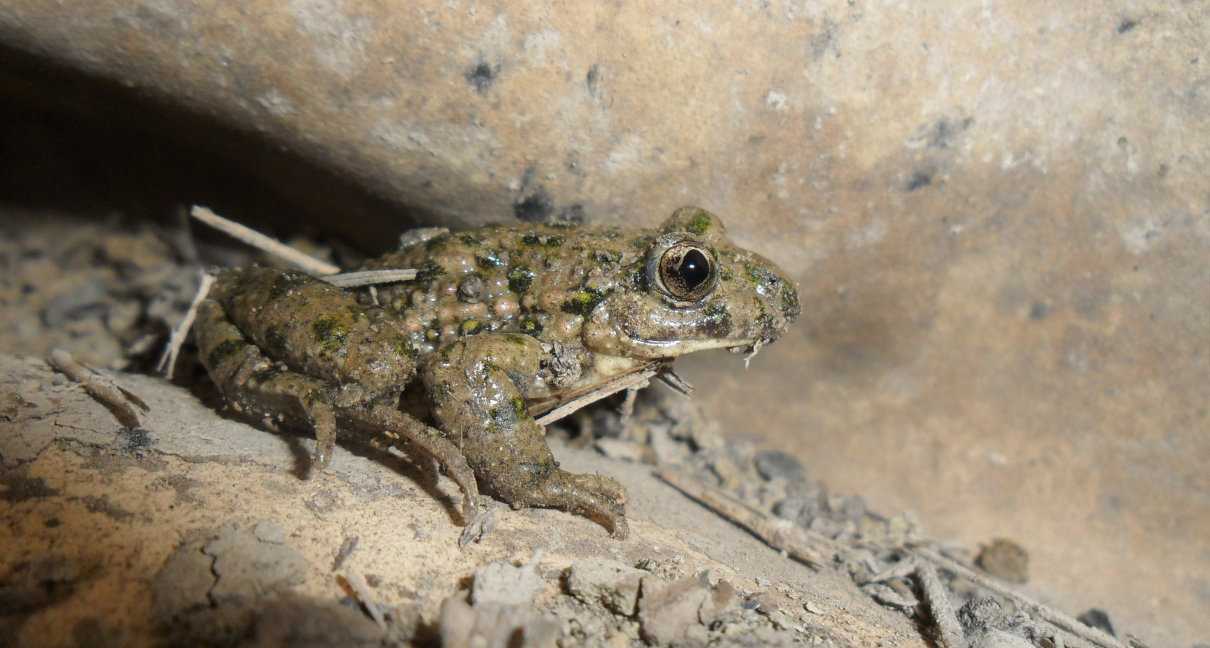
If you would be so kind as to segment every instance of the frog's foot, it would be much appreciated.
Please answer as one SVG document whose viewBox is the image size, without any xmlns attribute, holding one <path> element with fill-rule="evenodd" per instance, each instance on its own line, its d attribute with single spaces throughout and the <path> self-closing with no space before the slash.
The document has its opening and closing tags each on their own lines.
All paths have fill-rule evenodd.
<svg viewBox="0 0 1210 648">
<path fill-rule="evenodd" d="M 320 407 L 312 406 L 307 407 L 309 417 L 316 435 L 316 443 L 312 458 L 312 469 L 308 477 L 327 468 L 330 464 L 335 447 L 337 432 L 335 416 L 331 408 L 325 405 Z"/>
<path fill-rule="evenodd" d="M 612 538 L 623 540 L 628 536 L 628 527 L 624 512 L 625 492 L 622 486 L 609 477 L 595 474 L 577 474 L 558 469 L 550 473 L 538 487 L 527 493 L 512 504 L 552 508 L 562 510 L 591 519 L 610 529 Z"/>
<path fill-rule="evenodd" d="M 381 403 L 367 408 L 357 408 L 341 412 L 341 416 L 347 419 L 362 431 L 372 435 L 370 443 L 377 447 L 392 446 L 402 451 L 412 448 L 420 450 L 440 462 L 448 475 L 460 488 L 463 494 L 462 516 L 465 524 L 469 526 L 480 519 L 479 492 L 474 474 L 460 450 L 442 436 L 440 432 L 396 408 Z"/>
</svg>

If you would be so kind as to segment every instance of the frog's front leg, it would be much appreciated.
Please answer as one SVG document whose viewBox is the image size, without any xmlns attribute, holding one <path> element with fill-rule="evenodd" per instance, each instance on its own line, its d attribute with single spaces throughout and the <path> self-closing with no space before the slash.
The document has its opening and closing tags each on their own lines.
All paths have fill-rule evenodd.
<svg viewBox="0 0 1210 648">
<path fill-rule="evenodd" d="M 284 369 L 264 356 L 226 316 L 224 309 L 217 301 L 208 299 L 199 306 L 195 331 L 202 363 L 232 408 L 245 417 L 258 419 L 274 428 L 279 423 L 310 426 L 315 432 L 316 442 L 312 468 L 321 471 L 329 464 L 336 441 L 337 429 L 331 389 L 326 383 L 310 376 Z"/>
<path fill-rule="evenodd" d="M 432 400 L 434 416 L 448 438 L 459 446 L 483 488 L 516 507 L 533 506 L 556 508 L 588 517 L 609 527 L 616 538 L 625 538 L 628 530 L 624 512 L 625 492 L 617 482 L 605 476 L 575 474 L 559 469 L 541 428 L 526 411 L 523 387 L 532 384 L 544 355 L 540 342 L 530 336 L 514 334 L 480 334 L 455 342 L 436 353 L 424 367 L 423 378 Z"/>
<path fill-rule="evenodd" d="M 401 450 L 401 442 L 412 448 L 419 449 L 438 461 L 463 492 L 463 504 L 462 513 L 466 527 L 459 540 L 459 545 L 465 545 L 481 536 L 485 531 L 483 526 L 486 522 L 478 507 L 478 488 L 474 474 L 461 450 L 448 440 L 437 430 L 399 410 L 396 403 L 388 404 L 379 402 L 365 406 L 340 411 L 340 418 L 367 436 L 371 445 L 376 447 L 391 446 Z"/>
</svg>

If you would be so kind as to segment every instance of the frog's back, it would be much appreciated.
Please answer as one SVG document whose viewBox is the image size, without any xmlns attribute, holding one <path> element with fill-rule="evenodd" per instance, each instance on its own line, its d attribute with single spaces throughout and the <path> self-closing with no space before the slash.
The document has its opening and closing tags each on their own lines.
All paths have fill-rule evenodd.
<svg viewBox="0 0 1210 648">
<path fill-rule="evenodd" d="M 344 291 L 299 272 L 252 266 L 225 270 L 219 276 L 208 297 L 221 305 L 227 319 L 242 335 L 270 358 L 282 362 L 291 369 L 311 376 L 364 387 L 374 393 L 386 393 L 414 377 L 418 353 L 398 321 L 378 309 L 363 309 Z M 208 367 L 218 366 L 222 357 L 206 358 Z M 236 347 L 222 344 L 213 353 L 224 353 Z"/>
<path fill-rule="evenodd" d="M 563 227 L 543 225 L 492 226 L 445 234 L 367 262 L 366 269 L 415 268 L 420 272 L 414 281 L 376 287 L 378 303 L 400 318 L 413 346 L 424 355 L 460 337 L 486 332 L 520 332 L 545 340 L 571 344 L 578 343 L 583 320 L 601 298 L 622 281 L 630 281 L 626 269 L 636 264 L 654 237 L 650 231 L 603 227 Z M 359 299 L 369 300 L 368 290 Z"/>
</svg>

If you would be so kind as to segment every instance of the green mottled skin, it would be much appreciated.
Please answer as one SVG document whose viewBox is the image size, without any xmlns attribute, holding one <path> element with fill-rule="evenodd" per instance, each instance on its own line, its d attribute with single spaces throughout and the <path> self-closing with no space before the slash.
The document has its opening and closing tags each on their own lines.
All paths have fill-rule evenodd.
<svg viewBox="0 0 1210 648">
<path fill-rule="evenodd" d="M 516 506 L 546 506 L 570 511 L 601 521 L 618 537 L 625 537 L 624 490 L 608 476 L 570 474 L 558 467 L 533 416 L 590 391 L 606 381 L 703 348 L 755 348 L 775 340 L 799 314 L 798 293 L 782 271 L 766 259 L 728 243 L 722 222 L 705 210 L 687 207 L 674 213 L 658 230 L 630 230 L 613 227 L 497 226 L 441 235 L 375 259 L 365 268 L 416 268 L 420 272 L 414 281 L 353 290 L 341 290 L 298 273 L 256 267 L 224 271 L 199 311 L 197 334 L 203 363 L 234 409 L 271 425 L 281 422 L 310 425 L 317 433 L 316 464 L 326 466 L 339 429 L 365 433 L 376 444 L 403 444 L 436 456 L 463 490 L 466 520 L 476 520 L 478 487 Z M 712 261 L 709 280 L 678 285 L 659 263 L 671 248 L 698 250 Z M 431 426 L 400 409 L 400 394 L 413 383 L 423 389 Z M 681 285 L 694 285 L 701 294 L 675 289 Z"/>
</svg>

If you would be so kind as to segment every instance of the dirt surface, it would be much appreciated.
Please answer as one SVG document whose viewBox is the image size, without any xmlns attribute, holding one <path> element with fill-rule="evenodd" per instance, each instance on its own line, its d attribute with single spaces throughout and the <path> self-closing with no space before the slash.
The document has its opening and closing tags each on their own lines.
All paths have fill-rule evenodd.
<svg viewBox="0 0 1210 648">
<path fill-rule="evenodd" d="M 572 470 L 608 472 L 628 488 L 632 539 L 612 541 L 603 529 L 580 518 L 548 510 L 497 511 L 498 525 L 485 540 L 462 551 L 457 548 L 457 487 L 424 467 L 385 457 L 338 451 L 330 470 L 308 481 L 296 476 L 310 441 L 278 436 L 223 418 L 187 391 L 154 378 L 125 374 L 115 378 L 150 407 L 140 430 L 125 430 L 77 385 L 59 379 L 41 360 L 0 356 L 0 452 L 4 460 L 0 573 L 7 613 L 3 618 L 18 645 L 72 646 L 83 639 L 144 646 L 158 636 L 232 642 L 246 636 L 278 637 L 278 645 L 299 645 L 279 626 L 304 613 L 321 615 L 319 636 L 361 642 L 420 637 L 437 631 L 441 605 L 478 566 L 497 560 L 527 562 L 539 551 L 534 580 L 539 613 L 556 619 L 559 636 L 586 639 L 576 624 L 605 623 L 624 645 L 638 640 L 643 621 L 633 621 L 634 606 L 611 605 L 623 613 L 588 613 L 599 605 L 580 583 L 570 588 L 590 603 L 563 592 L 563 570 L 577 565 L 591 572 L 590 559 L 617 564 L 646 580 L 645 591 L 658 591 L 689 577 L 680 587 L 695 592 L 699 573 L 712 594 L 722 579 L 732 591 L 719 607 L 734 607 L 735 619 L 779 642 L 818 638 L 827 645 L 926 645 L 911 619 L 879 605 L 837 570 L 814 571 L 786 559 L 732 525 L 685 500 L 641 465 L 609 460 L 592 451 L 557 448 L 560 460 Z M 390 611 L 391 625 L 386 636 L 359 611 L 350 615 L 338 576 L 365 578 L 374 603 Z M 763 593 L 785 592 L 787 616 L 780 627 L 741 604 Z M 645 596 L 647 614 L 676 618 Z M 591 573 L 575 582 L 603 580 Z M 690 626 L 711 632 L 695 618 Z"/>
</svg>

